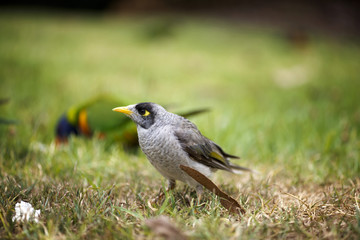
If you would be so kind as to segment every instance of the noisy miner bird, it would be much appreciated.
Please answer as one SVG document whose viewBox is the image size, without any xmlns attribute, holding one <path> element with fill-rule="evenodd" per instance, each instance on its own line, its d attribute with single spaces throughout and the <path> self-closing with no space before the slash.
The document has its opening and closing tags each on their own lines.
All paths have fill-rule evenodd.
<svg viewBox="0 0 360 240">
<path fill-rule="evenodd" d="M 168 185 L 168 189 L 173 189 L 176 184 L 176 180 L 182 181 L 195 188 L 200 196 L 203 190 L 201 185 L 186 173 L 180 169 L 180 165 L 182 165 L 195 169 L 207 177 L 211 177 L 212 173 L 219 169 L 228 171 L 233 173 L 237 173 L 241 170 L 250 171 L 249 169 L 230 163 L 229 158 L 237 158 L 239 157 L 225 153 L 221 147 L 201 134 L 196 125 L 185 118 L 167 111 L 161 106 L 157 104 L 149 102 L 146 102 L 124 107 L 116 107 L 112 111 L 120 112 L 125 114 L 136 123 L 140 147 L 154 167 L 167 179 Z"/>
<path fill-rule="evenodd" d="M 109 95 L 99 95 L 83 103 L 71 107 L 60 117 L 56 126 L 56 144 L 66 143 L 71 135 L 80 136 L 91 137 L 95 136 L 106 139 L 107 142 L 112 143 L 116 142 L 121 144 L 128 150 L 132 150 L 138 148 L 138 139 L 136 131 L 136 127 L 132 124 L 131 120 L 124 115 L 117 114 L 117 113 L 107 110 L 112 108 L 120 102 L 119 99 Z M 198 109 L 182 114 L 185 116 L 195 115 L 206 111 L 206 109 Z"/>
</svg>

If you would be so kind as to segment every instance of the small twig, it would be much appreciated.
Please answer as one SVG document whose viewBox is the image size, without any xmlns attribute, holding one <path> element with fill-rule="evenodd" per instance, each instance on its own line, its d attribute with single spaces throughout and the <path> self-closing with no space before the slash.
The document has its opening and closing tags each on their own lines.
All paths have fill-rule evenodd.
<svg viewBox="0 0 360 240">
<path fill-rule="evenodd" d="M 7 98 L 3 98 L 1 99 L 0 100 L 0 105 L 10 102 L 8 101 L 11 99 Z"/>
</svg>

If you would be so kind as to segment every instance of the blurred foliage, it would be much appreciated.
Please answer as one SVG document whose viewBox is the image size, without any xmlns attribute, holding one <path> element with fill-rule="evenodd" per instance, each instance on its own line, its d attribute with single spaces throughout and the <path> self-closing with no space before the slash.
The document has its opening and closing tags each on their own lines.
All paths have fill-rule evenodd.
<svg viewBox="0 0 360 240">
<path fill-rule="evenodd" d="M 339 42 L 308 34 L 305 44 L 300 47 L 284 34 L 273 30 L 259 29 L 207 19 L 166 18 L 129 18 L 67 15 L 12 13 L 3 12 L 0 17 L 0 75 L 1 83 L 0 96 L 12 99 L 8 106 L 1 106 L 4 115 L 17 119 L 21 122 L 18 126 L 7 129 L 1 126 L 3 135 L 13 135 L 10 139 L 2 139 L 2 144 L 19 141 L 26 145 L 31 141 L 51 142 L 57 116 L 73 104 L 100 93 L 111 94 L 130 102 L 148 101 L 177 104 L 183 107 L 211 107 L 215 111 L 207 117 L 195 119 L 203 133 L 217 141 L 230 151 L 240 154 L 252 164 L 279 162 L 313 170 L 336 176 L 348 175 L 356 176 L 359 172 L 358 158 L 360 117 L 358 90 L 360 86 L 359 75 L 360 70 L 359 45 L 353 42 Z"/>
</svg>

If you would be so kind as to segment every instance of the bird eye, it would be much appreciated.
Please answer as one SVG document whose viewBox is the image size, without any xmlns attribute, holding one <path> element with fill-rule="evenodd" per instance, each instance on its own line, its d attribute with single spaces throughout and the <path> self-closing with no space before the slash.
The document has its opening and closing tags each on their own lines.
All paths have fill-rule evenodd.
<svg viewBox="0 0 360 240">
<path fill-rule="evenodd" d="M 142 115 L 142 116 L 146 116 L 150 115 L 150 112 L 146 110 L 145 111 Z"/>
</svg>

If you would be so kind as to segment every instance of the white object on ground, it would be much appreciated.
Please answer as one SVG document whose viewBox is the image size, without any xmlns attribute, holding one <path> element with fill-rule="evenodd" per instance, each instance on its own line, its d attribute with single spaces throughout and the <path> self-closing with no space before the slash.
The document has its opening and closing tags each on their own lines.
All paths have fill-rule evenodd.
<svg viewBox="0 0 360 240">
<path fill-rule="evenodd" d="M 12 219 L 12 221 L 28 221 L 32 220 L 36 222 L 37 223 L 39 222 L 40 210 L 35 210 L 30 203 L 29 203 L 22 201 L 21 202 L 16 204 L 15 207 L 15 215 Z"/>
</svg>

